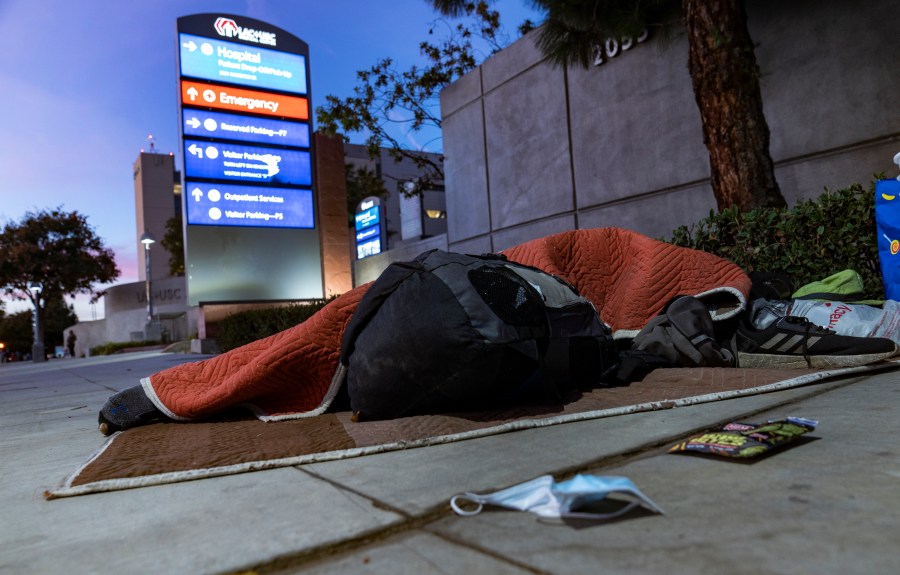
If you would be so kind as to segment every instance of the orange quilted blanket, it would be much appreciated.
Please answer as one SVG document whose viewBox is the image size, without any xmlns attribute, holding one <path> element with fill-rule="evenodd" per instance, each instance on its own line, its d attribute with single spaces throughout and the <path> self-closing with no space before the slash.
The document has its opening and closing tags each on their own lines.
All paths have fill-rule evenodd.
<svg viewBox="0 0 900 575">
<path fill-rule="evenodd" d="M 265 421 L 323 414 L 330 404 L 344 378 L 339 363 L 341 337 L 368 284 L 343 294 L 302 324 L 212 358 L 167 369 L 141 380 L 148 397 L 168 416 L 179 421 L 205 417 L 237 405 L 246 405 Z M 511 260 L 531 265 L 566 279 L 596 305 L 601 317 L 617 336 L 633 335 L 675 295 L 688 294 L 708 301 L 715 320 L 730 317 L 743 309 L 750 286 L 749 277 L 736 265 L 713 255 L 660 242 L 631 231 L 615 228 L 601 228 L 565 232 L 521 244 L 502 252 Z"/>
</svg>

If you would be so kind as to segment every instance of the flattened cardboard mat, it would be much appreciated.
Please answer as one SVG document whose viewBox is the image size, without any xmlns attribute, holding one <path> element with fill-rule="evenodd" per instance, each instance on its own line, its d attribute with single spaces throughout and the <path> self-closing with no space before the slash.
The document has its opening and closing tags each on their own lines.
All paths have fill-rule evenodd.
<svg viewBox="0 0 900 575">
<path fill-rule="evenodd" d="M 562 404 L 512 407 L 504 410 L 408 417 L 384 421 L 352 422 L 349 412 L 328 413 L 310 418 L 265 423 L 246 413 L 231 413 L 215 420 L 187 423 L 157 423 L 113 434 L 91 458 L 68 477 L 60 487 L 46 492 L 47 499 L 147 486 L 354 457 L 465 440 L 512 431 L 710 402 L 798 387 L 845 375 L 895 368 L 899 363 L 885 362 L 868 366 L 830 370 L 800 370 L 721 368 L 660 369 L 627 387 L 594 389 Z"/>
</svg>

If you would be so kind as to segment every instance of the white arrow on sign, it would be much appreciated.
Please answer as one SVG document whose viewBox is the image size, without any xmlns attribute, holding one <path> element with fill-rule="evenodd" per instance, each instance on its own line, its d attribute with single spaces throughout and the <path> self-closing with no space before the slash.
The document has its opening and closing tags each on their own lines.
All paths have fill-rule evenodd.
<svg viewBox="0 0 900 575">
<path fill-rule="evenodd" d="M 199 202 L 201 197 L 203 196 L 203 192 L 198 188 L 194 188 L 191 192 L 191 194 L 194 198 L 196 202 Z"/>
<path fill-rule="evenodd" d="M 194 101 L 199 93 L 197 89 L 196 88 L 192 86 L 187 91 L 187 93 L 192 101 Z"/>
<path fill-rule="evenodd" d="M 194 129 L 198 128 L 200 124 L 200 121 L 196 118 L 192 118 L 185 123 Z"/>
<path fill-rule="evenodd" d="M 185 43 L 183 43 L 183 47 L 187 48 L 190 52 L 192 52 L 196 50 L 197 46 L 193 41 L 189 41 Z"/>
<path fill-rule="evenodd" d="M 188 150 L 192 155 L 196 155 L 199 158 L 203 158 L 203 150 L 195 144 L 192 144 L 188 149 Z"/>
</svg>

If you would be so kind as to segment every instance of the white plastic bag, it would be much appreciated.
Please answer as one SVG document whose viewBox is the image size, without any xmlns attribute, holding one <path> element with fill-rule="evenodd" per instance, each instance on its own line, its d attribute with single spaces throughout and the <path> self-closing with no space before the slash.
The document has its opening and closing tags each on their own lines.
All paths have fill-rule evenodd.
<svg viewBox="0 0 900 575">
<path fill-rule="evenodd" d="M 838 334 L 861 337 L 878 337 L 889 338 L 900 345 L 900 303 L 893 300 L 886 300 L 882 309 L 873 306 L 832 301 L 800 300 L 793 300 L 786 315 L 805 317 L 812 323 L 833 330 Z"/>
</svg>

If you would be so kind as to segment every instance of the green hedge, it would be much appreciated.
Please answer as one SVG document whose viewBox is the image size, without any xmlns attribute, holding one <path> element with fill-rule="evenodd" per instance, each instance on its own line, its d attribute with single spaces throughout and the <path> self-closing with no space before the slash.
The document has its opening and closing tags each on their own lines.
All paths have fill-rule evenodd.
<svg viewBox="0 0 900 575">
<path fill-rule="evenodd" d="M 874 181 L 866 191 L 859 183 L 837 191 L 826 190 L 817 200 L 802 200 L 790 209 L 761 208 L 741 213 L 735 208 L 715 213 L 693 225 L 680 227 L 673 232 L 671 243 L 712 253 L 734 262 L 747 271 L 782 272 L 789 274 L 796 288 L 846 269 L 853 269 L 862 276 L 868 298 L 881 299 L 884 295 L 877 246 L 874 203 Z"/>
<path fill-rule="evenodd" d="M 303 322 L 338 296 L 332 296 L 326 299 L 311 301 L 307 303 L 245 311 L 229 315 L 221 322 L 216 340 L 222 350 L 227 351 L 282 331 Z"/>
</svg>

